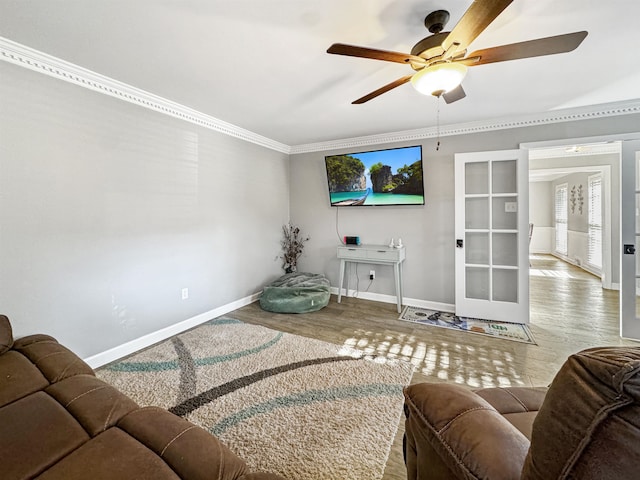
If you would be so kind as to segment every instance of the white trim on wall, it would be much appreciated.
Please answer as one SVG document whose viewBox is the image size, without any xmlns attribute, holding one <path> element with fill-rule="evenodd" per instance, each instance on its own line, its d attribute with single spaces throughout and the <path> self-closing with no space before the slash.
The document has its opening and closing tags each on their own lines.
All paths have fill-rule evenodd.
<svg viewBox="0 0 640 480">
<path fill-rule="evenodd" d="M 420 140 L 427 138 L 472 134 L 498 130 L 527 127 L 614 116 L 640 113 L 640 100 L 634 100 L 552 111 L 538 114 L 514 117 L 440 126 L 439 130 L 435 127 L 373 135 L 302 145 L 292 146 L 290 153 L 295 154 L 340 149 L 351 149 L 369 145 Z"/>
<path fill-rule="evenodd" d="M 402 303 L 402 307 L 411 306 L 434 310 L 451 313 L 455 313 L 455 305 L 445 303 L 428 301 L 404 297 Z M 344 287 L 341 294 L 345 297 L 356 297 L 362 299 L 392 304 L 397 304 L 397 297 L 394 295 L 383 294 L 368 292 L 359 292 L 353 289 L 346 290 Z M 338 287 L 331 287 L 331 294 L 338 295 Z"/>
<path fill-rule="evenodd" d="M 257 301 L 262 292 L 258 292 L 249 296 L 203 313 L 117 346 L 108 350 L 83 359 L 90 367 L 95 369 L 115 361 L 202 324 L 208 321 L 221 316 Z M 454 313 L 455 309 L 454 305 L 415 299 L 405 298 L 403 302 L 403 307 L 408 305 L 435 310 Z M 366 292 L 358 292 L 358 298 L 392 304 L 396 304 L 397 300 L 394 295 L 389 295 Z M 357 293 L 353 290 L 346 292 L 344 288 L 342 293 L 351 297 Z M 339 290 L 335 287 L 331 287 L 331 293 L 337 295 Z"/>
<path fill-rule="evenodd" d="M 419 140 L 441 136 L 464 135 L 499 130 L 534 126 L 640 113 L 640 99 L 551 111 L 538 114 L 440 126 L 439 130 L 435 127 L 387 133 L 291 146 L 284 144 L 169 100 L 39 51 L 0 36 L 0 59 L 13 64 L 125 101 L 249 142 L 286 154 L 296 154 L 341 149 L 348 149 L 380 144 Z"/>
<path fill-rule="evenodd" d="M 153 332 L 100 353 L 83 359 L 91 368 L 95 369 L 129 355 L 188 330 L 208 321 L 252 303 L 259 299 L 261 292 L 249 296 L 203 313 L 164 328 Z"/>
<path fill-rule="evenodd" d="M 0 59 L 8 62 L 97 92 L 195 124 L 208 129 L 277 151 L 288 154 L 290 150 L 289 146 L 190 108 L 185 106 L 76 65 L 2 37 L 0 37 Z"/>
</svg>

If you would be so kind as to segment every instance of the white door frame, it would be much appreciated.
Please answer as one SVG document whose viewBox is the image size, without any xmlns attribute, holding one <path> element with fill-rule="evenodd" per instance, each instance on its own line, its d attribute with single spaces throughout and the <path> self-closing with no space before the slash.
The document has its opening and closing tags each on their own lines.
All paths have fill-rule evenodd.
<svg viewBox="0 0 640 480">
<path fill-rule="evenodd" d="M 528 142 L 520 144 L 520 148 L 528 149 L 555 147 L 567 146 L 579 144 L 583 144 L 607 142 L 622 142 L 630 140 L 635 140 L 640 138 L 640 132 L 635 133 L 617 134 L 587 137 L 568 138 L 557 140 L 533 142 Z M 621 335 L 622 337 L 623 308 L 630 308 L 622 306 L 622 296 L 621 294 L 620 315 Z M 620 241 L 620 254 L 618 260 L 622 264 L 622 250 L 623 238 L 621 231 Z M 622 158 L 620 158 L 620 163 L 619 167 L 621 178 L 621 182 L 625 180 L 622 176 Z M 622 265 L 620 271 L 620 282 L 622 282 Z M 622 194 L 622 182 L 621 184 L 621 191 L 617 193 L 620 197 Z M 619 209 L 622 211 L 622 201 Z M 621 229 L 622 231 L 622 220 L 621 222 Z M 613 258 L 612 262 L 617 260 Z M 632 180 L 635 181 L 635 176 Z"/>
</svg>

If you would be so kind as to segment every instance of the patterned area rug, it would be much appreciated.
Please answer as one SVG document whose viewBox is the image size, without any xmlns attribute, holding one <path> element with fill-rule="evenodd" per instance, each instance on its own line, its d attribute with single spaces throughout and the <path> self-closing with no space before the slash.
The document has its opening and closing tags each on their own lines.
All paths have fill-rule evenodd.
<svg viewBox="0 0 640 480">
<path fill-rule="evenodd" d="M 364 359 L 360 351 L 248 324 L 229 318 L 216 319 L 116 363 L 99 369 L 96 375 L 130 396 L 141 405 L 159 405 L 209 430 L 246 461 L 252 469 L 277 473 L 291 480 L 380 479 L 400 420 L 403 402 L 402 388 L 409 383 L 414 368 L 408 362 Z"/>
<path fill-rule="evenodd" d="M 533 336 L 527 325 L 515 323 L 493 321 L 467 317 L 460 317 L 452 313 L 450 313 L 410 306 L 406 306 L 399 319 L 402 320 L 427 325 L 440 327 L 480 334 L 498 338 L 532 344 L 536 344 Z"/>
</svg>

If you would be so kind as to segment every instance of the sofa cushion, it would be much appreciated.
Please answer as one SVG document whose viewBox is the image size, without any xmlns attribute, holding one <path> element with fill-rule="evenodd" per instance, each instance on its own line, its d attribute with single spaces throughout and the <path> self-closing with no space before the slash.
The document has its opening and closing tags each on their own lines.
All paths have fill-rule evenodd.
<svg viewBox="0 0 640 480">
<path fill-rule="evenodd" d="M 37 480 L 78 480 L 83 479 L 104 480 L 179 480 L 180 478 L 161 458 L 133 438 L 117 428 L 111 428 L 83 445 L 39 476 Z"/>
<path fill-rule="evenodd" d="M 0 470 L 4 479 L 22 479 L 31 478 L 44 470 L 90 439 L 89 436 L 75 420 L 59 403 L 43 392 L 38 392 L 0 408 Z"/>
<path fill-rule="evenodd" d="M 0 356 L 0 407 L 8 404 L 46 387 L 49 383 L 39 370 L 25 357 L 19 353 L 14 351 L 8 351 Z"/>
<path fill-rule="evenodd" d="M 537 413 L 544 401 L 548 388 L 544 387 L 506 387 L 502 388 L 488 388 L 477 390 L 474 392 L 484 399 L 496 409 L 510 423 L 529 439 L 531 436 L 532 425 Z"/>
<path fill-rule="evenodd" d="M 77 375 L 63 380 L 48 387 L 45 391 L 66 408 L 92 437 L 104 431 L 114 425 L 123 417 L 139 407 L 134 401 L 103 381 L 93 376 L 87 375 Z"/>
<path fill-rule="evenodd" d="M 535 480 L 578 478 L 582 480 L 636 478 L 640 457 L 640 451 L 637 447 L 640 438 L 640 347 L 610 347 L 589 349 L 569 357 L 552 382 L 544 402 L 534 422 L 530 449 L 524 464 L 522 479 Z"/>
<path fill-rule="evenodd" d="M 13 344 L 12 329 L 8 318 L 4 315 L 0 315 L 0 356 L 11 348 Z"/>
</svg>

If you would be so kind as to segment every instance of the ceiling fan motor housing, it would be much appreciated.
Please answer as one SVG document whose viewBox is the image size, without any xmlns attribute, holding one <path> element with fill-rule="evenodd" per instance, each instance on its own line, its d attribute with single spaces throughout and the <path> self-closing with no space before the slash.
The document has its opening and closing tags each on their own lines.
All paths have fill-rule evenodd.
<svg viewBox="0 0 640 480">
<path fill-rule="evenodd" d="M 411 51 L 412 55 L 421 57 L 425 59 L 428 59 L 442 55 L 444 51 L 442 44 L 450 32 L 441 32 L 429 36 L 421 40 L 415 44 Z M 418 69 L 423 67 L 419 66 Z"/>
</svg>

